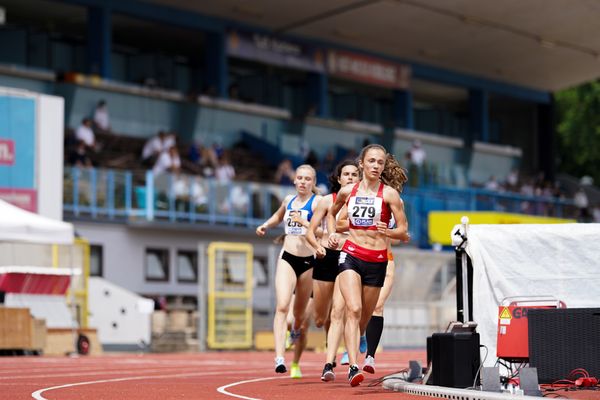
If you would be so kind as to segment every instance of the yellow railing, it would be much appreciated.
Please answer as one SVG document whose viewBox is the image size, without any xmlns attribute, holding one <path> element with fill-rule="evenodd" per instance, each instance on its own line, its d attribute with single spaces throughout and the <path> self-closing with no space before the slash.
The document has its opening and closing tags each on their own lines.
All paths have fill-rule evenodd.
<svg viewBox="0 0 600 400">
<path fill-rule="evenodd" d="M 88 290 L 90 267 L 90 246 L 87 240 L 80 238 L 76 238 L 73 245 L 52 245 L 52 267 L 65 267 L 79 269 L 82 273 L 71 276 L 74 280 L 73 295 L 77 311 L 76 319 L 79 323 L 79 328 L 88 328 L 88 318 L 89 314 L 88 305 Z M 69 304 L 71 301 L 71 287 L 66 295 Z"/>
<path fill-rule="evenodd" d="M 252 298 L 253 266 L 253 248 L 250 244 L 244 243 L 213 242 L 208 247 L 208 321 L 207 344 L 210 349 L 247 349 L 252 347 Z"/>
</svg>

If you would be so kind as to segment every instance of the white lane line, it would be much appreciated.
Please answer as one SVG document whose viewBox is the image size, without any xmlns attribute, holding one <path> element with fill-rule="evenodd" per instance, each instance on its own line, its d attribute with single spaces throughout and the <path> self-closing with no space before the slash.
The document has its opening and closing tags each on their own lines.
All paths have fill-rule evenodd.
<svg viewBox="0 0 600 400">
<path fill-rule="evenodd" d="M 260 399 L 231 393 L 226 390 L 231 387 L 241 385 L 248 383 L 258 382 L 262 381 L 273 380 L 278 379 L 289 378 L 287 375 L 282 377 L 273 377 L 259 378 L 250 380 L 240 381 L 228 384 L 217 388 L 217 391 L 222 394 L 242 399 L 247 400 L 262 400 Z"/>
<path fill-rule="evenodd" d="M 116 375 L 147 373 L 155 373 L 164 372 L 170 369 L 176 369 L 176 367 L 169 367 L 167 368 L 144 369 L 134 370 L 99 370 L 91 372 L 82 372 L 64 373 L 35 375 L 7 376 L 0 377 L 0 381 L 5 380 L 26 379 L 28 380 L 34 378 L 55 378 L 78 377 L 100 375 Z"/>
<path fill-rule="evenodd" d="M 212 372 L 207 372 L 185 373 L 155 376 L 157 375 L 118 378 L 108 379 L 92 381 L 80 382 L 61 385 L 40 389 L 31 394 L 32 398 L 39 400 L 49 400 L 41 395 L 42 393 L 58 389 L 75 387 L 78 386 L 89 385 L 101 383 L 106 383 L 128 381 L 147 379 L 160 379 L 184 377 L 214 375 L 221 375 L 225 373 L 222 371 L 216 371 Z"/>
</svg>

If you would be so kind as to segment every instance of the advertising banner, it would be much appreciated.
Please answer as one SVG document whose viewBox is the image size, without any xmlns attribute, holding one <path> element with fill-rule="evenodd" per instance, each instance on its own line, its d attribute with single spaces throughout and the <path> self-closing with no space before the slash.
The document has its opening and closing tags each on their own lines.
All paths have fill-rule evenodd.
<svg viewBox="0 0 600 400">
<path fill-rule="evenodd" d="M 333 50 L 329 50 L 327 58 L 327 69 L 330 75 L 346 79 L 389 88 L 394 89 L 408 89 L 410 81 L 410 67 L 406 65 L 394 63 L 386 60 L 345 51 Z"/>
<path fill-rule="evenodd" d="M 319 49 L 269 35 L 265 34 L 232 30 L 228 32 L 227 45 L 227 55 L 249 60 L 258 61 L 273 65 L 316 72 L 325 72 L 323 51 Z"/>
<path fill-rule="evenodd" d="M 35 170 L 36 150 L 36 106 L 35 99 L 15 96 L 0 95 L 0 198 L 31 211 L 37 211 Z"/>
<path fill-rule="evenodd" d="M 575 220 L 552 217 L 539 216 L 501 212 L 489 211 L 431 211 L 428 215 L 428 225 L 429 239 L 430 243 L 438 243 L 444 245 L 451 245 L 451 232 L 454 226 L 459 224 L 462 216 L 468 216 L 470 225 L 483 224 L 551 224 L 572 223 L 576 222 Z"/>
</svg>

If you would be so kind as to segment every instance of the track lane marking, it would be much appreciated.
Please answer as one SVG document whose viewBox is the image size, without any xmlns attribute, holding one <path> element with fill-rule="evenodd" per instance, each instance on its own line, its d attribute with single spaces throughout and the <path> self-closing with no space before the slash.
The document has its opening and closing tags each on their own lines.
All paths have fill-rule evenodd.
<svg viewBox="0 0 600 400">
<path fill-rule="evenodd" d="M 40 389 L 31 394 L 32 398 L 39 400 L 50 400 L 42 396 L 42 393 L 49 391 L 66 388 L 88 385 L 103 383 L 121 382 L 126 381 L 149 379 L 157 379 L 174 378 L 195 376 L 218 375 L 223 374 L 225 371 L 214 371 L 212 372 L 205 372 L 185 373 L 166 375 L 161 375 L 159 376 L 155 375 L 131 377 L 107 379 L 92 381 L 79 382 L 54 386 Z M 238 373 L 245 373 L 241 371 Z"/>
<path fill-rule="evenodd" d="M 246 400 L 262 400 L 258 398 L 249 397 L 232 393 L 227 391 L 228 388 L 248 383 L 260 382 L 261 381 L 281 379 L 286 378 L 291 379 L 287 375 L 286 376 L 276 377 L 270 377 L 260 378 L 248 380 L 234 382 L 217 388 L 217 391 L 225 395 L 234 397 Z"/>
</svg>

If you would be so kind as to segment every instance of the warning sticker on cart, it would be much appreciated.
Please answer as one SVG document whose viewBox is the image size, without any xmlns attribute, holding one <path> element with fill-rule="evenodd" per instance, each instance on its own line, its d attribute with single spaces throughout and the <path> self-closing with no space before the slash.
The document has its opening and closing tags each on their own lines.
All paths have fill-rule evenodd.
<svg viewBox="0 0 600 400">
<path fill-rule="evenodd" d="M 510 325 L 512 317 L 510 310 L 506 307 L 504 307 L 504 308 L 500 314 L 499 317 L 500 321 L 500 325 Z"/>
</svg>

